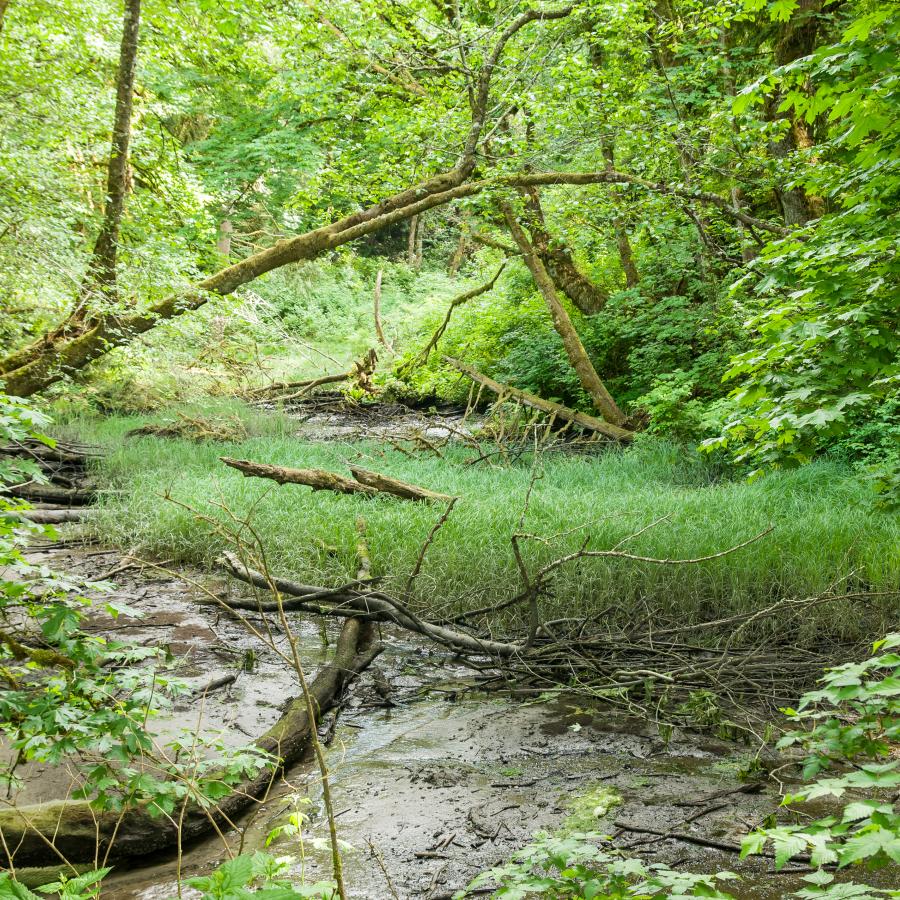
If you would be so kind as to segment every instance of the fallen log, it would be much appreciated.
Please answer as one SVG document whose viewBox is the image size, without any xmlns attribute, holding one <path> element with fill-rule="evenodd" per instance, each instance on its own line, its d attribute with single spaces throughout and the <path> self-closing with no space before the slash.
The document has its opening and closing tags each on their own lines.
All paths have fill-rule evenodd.
<svg viewBox="0 0 900 900">
<path fill-rule="evenodd" d="M 563 420 L 621 442 L 631 442 L 634 438 L 634 433 L 627 429 L 545 399 L 538 396 L 496 381 L 482 374 L 472 367 L 449 356 L 443 356 L 444 361 L 463 374 L 500 396 L 516 399 L 524 405 L 545 412 Z"/>
<path fill-rule="evenodd" d="M 297 469 L 223 457 L 219 457 L 223 463 L 242 472 L 247 477 L 257 477 L 272 480 L 279 484 L 297 484 L 311 487 L 313 491 L 326 490 L 346 494 L 362 494 L 369 496 L 388 494 L 404 499 L 419 501 L 450 501 L 451 497 L 377 473 L 357 467 L 351 467 L 353 479 L 321 469 Z"/>
<path fill-rule="evenodd" d="M 72 863 L 90 862 L 104 857 L 111 844 L 110 859 L 144 855 L 175 846 L 180 841 L 177 821 L 164 816 L 152 817 L 147 808 L 127 808 L 124 813 L 92 810 L 86 800 L 67 800 L 0 810 L 0 829 L 17 865 L 41 865 L 50 860 L 65 859 Z M 305 699 L 301 696 L 291 700 L 276 724 L 255 742 L 255 747 L 274 758 L 275 766 L 264 768 L 255 776 L 238 785 L 215 806 L 204 809 L 195 802 L 189 803 L 181 819 L 180 843 L 196 839 L 218 827 L 231 827 L 230 823 L 257 799 L 266 793 L 275 779 L 286 769 L 300 760 L 307 747 L 311 732 L 323 714 L 335 706 L 347 684 L 373 661 L 384 647 L 374 640 L 372 628 L 355 618 L 344 622 L 333 659 L 320 670 L 309 688 L 317 722 L 309 722 Z M 0 863 L 7 867 L 10 863 L 5 850 L 0 853 Z"/>
<path fill-rule="evenodd" d="M 350 371 L 320 377 L 313 379 L 307 379 L 295 381 L 287 381 L 277 382 L 247 391 L 247 395 L 252 398 L 262 398 L 288 391 L 295 391 L 302 388 L 312 388 L 321 385 L 339 383 L 346 380 L 352 375 Z"/>
<path fill-rule="evenodd" d="M 82 522 L 91 515 L 92 511 L 88 509 L 79 508 L 77 509 L 34 509 L 22 510 L 18 512 L 21 517 L 36 524 L 58 524 Z"/>
<path fill-rule="evenodd" d="M 219 561 L 235 578 L 264 590 L 275 589 L 287 597 L 280 602 L 286 611 L 305 611 L 323 615 L 344 616 L 363 613 L 373 621 L 388 622 L 431 639 L 458 652 L 494 657 L 508 658 L 516 655 L 525 648 L 523 644 L 485 639 L 422 620 L 397 600 L 379 592 L 363 592 L 345 588 L 327 598 L 329 606 L 319 605 L 315 599 L 326 599 L 327 588 L 314 589 L 318 594 L 312 593 L 310 587 L 277 577 L 268 578 L 262 573 L 249 568 L 234 554 L 225 552 Z M 279 605 L 274 601 L 245 600 L 241 601 L 222 600 L 229 606 L 260 611 L 277 611 Z"/>
<path fill-rule="evenodd" d="M 10 485 L 5 488 L 6 492 L 18 498 L 29 501 L 51 503 L 70 506 L 81 506 L 90 505 L 96 497 L 93 490 L 85 488 L 71 488 L 63 487 L 50 483 L 41 484 L 33 482 L 16 485 Z"/>
<path fill-rule="evenodd" d="M 27 458 L 43 462 L 83 464 L 90 458 L 96 458 L 101 455 L 95 448 L 70 445 L 58 442 L 50 446 L 34 439 L 23 441 L 15 441 L 11 444 L 0 446 L 0 455 Z"/>
<path fill-rule="evenodd" d="M 311 487 L 313 491 L 324 490 L 347 494 L 359 493 L 371 496 L 379 494 L 378 489 L 323 469 L 299 469 L 277 466 L 246 460 L 238 460 L 220 456 L 220 462 L 241 472 L 247 477 L 257 477 L 272 480 L 280 485 L 289 484 L 297 484 Z"/>
</svg>

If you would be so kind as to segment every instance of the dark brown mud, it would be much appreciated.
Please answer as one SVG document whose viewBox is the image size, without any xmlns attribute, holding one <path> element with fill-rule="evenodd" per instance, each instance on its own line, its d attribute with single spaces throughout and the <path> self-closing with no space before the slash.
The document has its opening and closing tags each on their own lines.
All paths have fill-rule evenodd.
<svg viewBox="0 0 900 900">
<path fill-rule="evenodd" d="M 615 846 L 648 859 L 695 871 L 738 870 L 746 877 L 737 892 L 744 898 L 778 898 L 796 886 L 797 875 L 771 873 L 771 861 L 739 862 L 736 854 L 618 829 L 615 821 L 662 832 L 679 831 L 734 845 L 779 804 L 773 783 L 763 782 L 749 793 L 741 776 L 754 756 L 747 747 L 678 731 L 665 743 L 655 728 L 562 699 L 534 704 L 467 692 L 467 671 L 455 665 L 442 651 L 395 633 L 385 633 L 386 653 L 357 683 L 340 714 L 328 752 L 340 835 L 349 846 L 344 852 L 347 879 L 353 898 L 447 897 L 481 871 L 506 860 L 538 830 L 564 828 L 600 831 L 614 836 Z M 190 571 L 166 572 L 113 551 L 64 545 L 35 550 L 31 558 L 88 579 L 110 578 L 116 587 L 98 596 L 131 605 L 142 617 L 92 614 L 91 629 L 167 648 L 179 676 L 197 689 L 198 695 L 182 700 L 154 726 L 161 739 L 184 730 L 218 734 L 228 746 L 248 743 L 277 719 L 281 703 L 298 692 L 292 672 L 230 617 L 200 600 L 207 596 L 197 585 L 219 594 L 239 589 L 225 580 Z M 191 846 L 180 861 L 173 855 L 116 865 L 103 895 L 111 900 L 168 898 L 175 894 L 177 878 L 207 872 L 231 853 L 265 846 L 270 832 L 298 810 L 308 817 L 302 849 L 297 837 L 279 837 L 268 848 L 278 855 L 304 856 L 303 877 L 313 881 L 330 875 L 316 766 L 310 761 L 295 768 L 232 833 Z M 74 783 L 71 771 L 31 766 L 18 804 L 64 796 Z M 296 621 L 308 667 L 313 670 L 323 658 L 321 623 Z M 204 695 L 203 686 L 231 674 L 236 680 Z M 386 691 L 393 706 L 383 705 Z"/>
</svg>

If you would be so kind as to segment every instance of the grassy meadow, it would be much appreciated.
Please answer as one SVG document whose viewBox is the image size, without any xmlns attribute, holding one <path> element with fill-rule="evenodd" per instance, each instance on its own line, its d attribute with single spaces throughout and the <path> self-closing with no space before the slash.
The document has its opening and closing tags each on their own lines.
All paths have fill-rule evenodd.
<svg viewBox="0 0 900 900">
<path fill-rule="evenodd" d="M 295 437 L 297 423 L 282 415 L 254 411 L 234 402 L 183 410 L 191 415 L 239 415 L 250 436 L 236 443 L 202 443 L 124 435 L 131 427 L 172 417 L 173 410 L 155 417 L 91 417 L 68 420 L 60 431 L 107 448 L 97 474 L 109 491 L 103 495 L 94 527 L 106 541 L 146 554 L 212 567 L 223 541 L 187 509 L 165 499 L 166 494 L 203 514 L 221 516 L 220 503 L 241 517 L 251 514 L 274 573 L 332 587 L 355 577 L 357 517 L 365 518 L 374 574 L 384 576 L 386 589 L 400 592 L 428 533 L 443 512 L 443 506 L 339 495 L 245 477 L 218 462 L 221 455 L 296 467 L 319 467 L 346 473 L 351 462 L 461 498 L 428 553 L 409 602 L 434 617 L 496 602 L 516 592 L 520 585 L 509 538 L 516 531 L 535 462 L 531 457 L 505 468 L 465 464 L 473 451 L 460 447 L 445 449 L 444 460 L 427 453 L 412 458 L 376 442 L 314 443 Z M 533 568 L 578 548 L 589 534 L 592 549 L 618 548 L 642 555 L 672 559 L 704 557 L 740 543 L 773 525 L 772 534 L 726 557 L 691 565 L 662 565 L 619 559 L 582 560 L 558 571 L 542 611 L 545 618 L 599 614 L 618 624 L 644 619 L 651 608 L 661 623 L 673 618 L 697 622 L 769 605 L 782 597 L 804 597 L 824 592 L 890 591 L 900 588 L 900 517 L 872 509 L 870 488 L 848 469 L 825 461 L 751 481 L 719 479 L 708 463 L 693 453 L 650 438 L 628 449 L 575 457 L 558 453 L 543 455 L 522 530 L 547 539 L 525 541 L 526 558 Z M 898 619 L 898 597 L 827 604 L 791 626 L 792 638 L 800 640 L 868 638 Z M 629 541 L 628 537 L 665 515 L 665 520 Z"/>
</svg>

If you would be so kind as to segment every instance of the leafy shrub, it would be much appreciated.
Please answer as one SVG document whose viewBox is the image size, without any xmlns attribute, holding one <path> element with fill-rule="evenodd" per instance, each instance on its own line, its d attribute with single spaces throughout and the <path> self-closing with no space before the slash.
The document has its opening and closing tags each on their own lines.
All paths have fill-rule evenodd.
<svg viewBox="0 0 900 900">
<path fill-rule="evenodd" d="M 806 753 L 803 774 L 809 782 L 799 792 L 785 797 L 784 807 L 821 798 L 851 798 L 836 814 L 814 820 L 757 829 L 744 838 L 741 857 L 763 853 L 771 845 L 778 870 L 794 857 L 807 852 L 815 871 L 802 877 L 807 886 L 789 895 L 797 900 L 876 900 L 880 896 L 900 897 L 900 890 L 882 889 L 835 879 L 832 868 L 864 867 L 869 870 L 900 865 L 900 817 L 890 796 L 900 785 L 900 757 L 896 754 L 900 735 L 900 632 L 874 643 L 874 656 L 862 662 L 843 665 L 825 672 L 820 689 L 804 695 L 797 709 L 785 712 L 803 728 L 786 735 L 778 745 L 783 749 L 797 745 Z M 594 833 L 553 835 L 542 833 L 507 864 L 481 874 L 459 896 L 464 897 L 491 884 L 499 885 L 494 896 L 515 899 L 539 896 L 593 900 L 657 900 L 696 897 L 734 898 L 718 884 L 738 877 L 726 871 L 707 876 L 681 872 L 627 857 L 604 844 L 610 839 Z"/>
</svg>

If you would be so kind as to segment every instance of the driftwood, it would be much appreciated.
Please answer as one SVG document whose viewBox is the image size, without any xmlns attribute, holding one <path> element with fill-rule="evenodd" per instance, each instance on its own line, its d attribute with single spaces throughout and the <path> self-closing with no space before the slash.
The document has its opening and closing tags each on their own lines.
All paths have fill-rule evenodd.
<svg viewBox="0 0 900 900">
<path fill-rule="evenodd" d="M 129 808 L 124 813 L 91 811 L 88 802 L 68 800 L 0 810 L 0 827 L 7 847 L 12 848 L 15 865 L 42 864 L 57 854 L 74 863 L 94 861 L 99 850 L 101 859 L 112 843 L 111 858 L 140 856 L 175 846 L 179 841 L 178 823 L 164 816 L 152 818 L 146 808 Z M 309 720 L 303 696 L 291 700 L 278 722 L 255 742 L 255 747 L 276 759 L 275 768 L 268 767 L 238 786 L 215 807 L 204 810 L 194 803 L 189 804 L 181 820 L 180 841 L 185 842 L 201 837 L 216 827 L 231 827 L 230 823 L 258 798 L 264 795 L 281 772 L 298 761 L 306 750 L 314 723 Z M 332 661 L 322 668 L 309 688 L 317 720 L 335 705 L 347 684 L 370 664 L 382 650 L 382 646 L 374 641 L 371 627 L 355 619 L 348 619 L 343 626 Z M 9 860 L 0 852 L 0 862 L 8 866 Z"/>
<path fill-rule="evenodd" d="M 20 511 L 16 514 L 36 524 L 60 524 L 81 522 L 90 516 L 92 511 L 88 509 L 30 509 Z"/>
<path fill-rule="evenodd" d="M 573 410 L 555 402 L 546 400 L 535 395 L 496 381 L 482 374 L 472 367 L 451 357 L 443 356 L 444 361 L 468 377 L 500 396 L 516 399 L 524 405 L 541 411 L 618 441 L 629 442 L 634 439 L 634 433 L 626 429 L 587 414 Z"/>
<path fill-rule="evenodd" d="M 377 473 L 352 466 L 353 479 L 321 469 L 299 469 L 277 466 L 246 460 L 237 460 L 221 456 L 223 463 L 241 472 L 247 477 L 257 477 L 272 480 L 279 484 L 297 484 L 311 487 L 313 491 L 326 490 L 346 494 L 362 494 L 368 496 L 390 495 L 409 500 L 426 501 L 438 500 L 449 501 L 451 497 Z"/>
<path fill-rule="evenodd" d="M 225 553 L 219 561 L 235 578 L 268 591 L 273 587 L 288 598 L 281 601 L 284 609 L 339 617 L 363 613 L 371 620 L 391 623 L 429 638 L 456 651 L 491 657 L 507 658 L 515 655 L 523 648 L 523 644 L 485 639 L 420 619 L 397 600 L 381 593 L 360 591 L 351 586 L 346 586 L 335 591 L 303 585 L 281 578 L 268 578 L 262 573 L 249 568 L 233 553 Z M 276 601 L 248 600 L 224 600 L 231 608 L 240 608 L 266 612 L 278 610 Z M 328 605 L 321 604 L 327 599 Z"/>
</svg>

